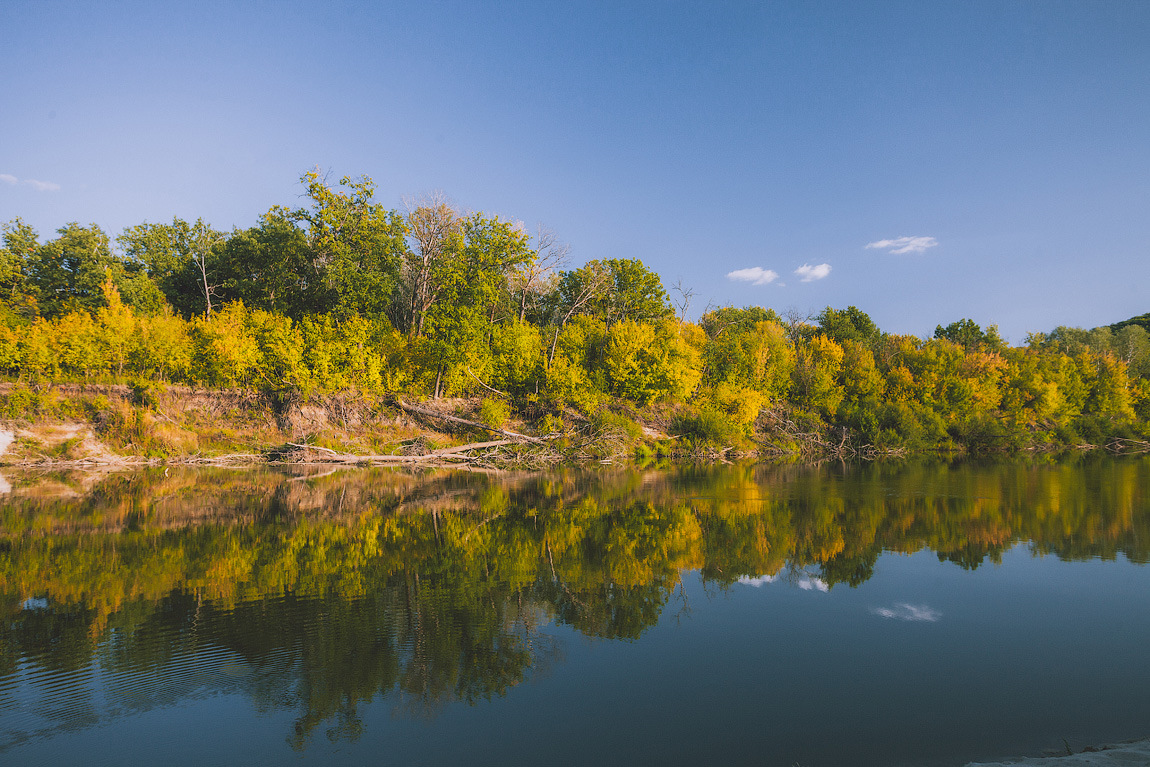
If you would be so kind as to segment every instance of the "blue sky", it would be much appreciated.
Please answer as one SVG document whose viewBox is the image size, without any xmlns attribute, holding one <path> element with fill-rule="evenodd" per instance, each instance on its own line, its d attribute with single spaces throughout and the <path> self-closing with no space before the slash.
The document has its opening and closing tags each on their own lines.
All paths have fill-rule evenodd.
<svg viewBox="0 0 1150 767">
<path fill-rule="evenodd" d="M 558 3 L 26 2 L 0 3 L 0 221 L 20 216 L 47 236 L 68 221 L 95 222 L 113 234 L 140 222 L 201 217 L 220 229 L 251 226 L 271 205 L 297 202 L 300 174 L 312 168 L 375 179 L 378 199 L 390 207 L 438 189 L 462 208 L 548 226 L 571 247 L 572 266 L 592 258 L 640 258 L 671 284 L 680 279 L 696 291 L 692 315 L 714 303 L 808 310 L 857 305 L 886 330 L 921 335 L 962 317 L 998 325 L 1010 341 L 1062 324 L 1091 327 L 1150 311 L 1150 2 L 1020 2 Z"/>
</svg>

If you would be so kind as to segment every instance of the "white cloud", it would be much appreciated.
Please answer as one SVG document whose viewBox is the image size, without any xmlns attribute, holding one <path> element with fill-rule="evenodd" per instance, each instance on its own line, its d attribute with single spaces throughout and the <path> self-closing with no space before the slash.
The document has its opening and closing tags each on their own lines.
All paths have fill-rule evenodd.
<svg viewBox="0 0 1150 767">
<path fill-rule="evenodd" d="M 1 182 L 13 185 L 17 183 L 18 179 L 14 176 L 7 174 L 0 174 L 0 182 Z"/>
<path fill-rule="evenodd" d="M 30 185 L 37 191 L 43 192 L 48 191 L 58 191 L 61 187 L 57 184 L 50 182 L 41 181 L 33 179 L 25 179 L 23 183 Z"/>
<path fill-rule="evenodd" d="M 805 264 L 794 270 L 794 274 L 800 277 L 802 282 L 809 282 L 822 279 L 828 276 L 831 271 L 831 265 L 824 263 L 814 266 Z"/>
<path fill-rule="evenodd" d="M 891 254 L 922 253 L 927 249 L 938 245 L 936 238 L 928 236 L 917 236 L 913 237 L 902 237 L 894 239 L 886 239 L 870 243 L 864 246 L 868 249 L 888 250 Z"/>
<path fill-rule="evenodd" d="M 883 618 L 914 622 L 937 622 L 941 617 L 941 613 L 925 605 L 913 605 L 905 603 L 899 603 L 890 608 L 873 608 L 871 612 Z"/>
<path fill-rule="evenodd" d="M 727 273 L 727 278 L 733 281 L 739 281 L 748 282 L 754 285 L 766 285 L 777 279 L 779 275 L 772 270 L 766 269 L 759 267 L 753 267 L 734 271 Z"/>
</svg>

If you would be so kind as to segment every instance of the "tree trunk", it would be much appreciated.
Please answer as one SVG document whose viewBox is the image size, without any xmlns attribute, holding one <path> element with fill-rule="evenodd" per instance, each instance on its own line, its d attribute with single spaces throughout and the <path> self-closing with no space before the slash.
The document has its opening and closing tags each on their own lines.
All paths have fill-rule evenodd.
<svg viewBox="0 0 1150 767">
<path fill-rule="evenodd" d="M 554 356 L 556 351 L 557 340 L 561 327 L 557 325 L 553 338 L 549 354 L 547 366 L 549 370 L 553 362 Z"/>
</svg>

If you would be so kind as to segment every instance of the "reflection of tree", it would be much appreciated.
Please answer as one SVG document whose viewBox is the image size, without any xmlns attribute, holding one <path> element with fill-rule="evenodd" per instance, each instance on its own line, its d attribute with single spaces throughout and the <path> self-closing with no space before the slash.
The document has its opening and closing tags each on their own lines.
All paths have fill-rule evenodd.
<svg viewBox="0 0 1150 767">
<path fill-rule="evenodd" d="M 878 464 L 850 467 L 732 467 L 674 472 L 488 477 L 442 473 L 423 478 L 377 471 L 337 474 L 304 481 L 275 471 L 117 475 L 89 486 L 58 476 L 46 492 L 20 483 L 0 513 L 0 592 L 9 617 L 0 633 L 0 673 L 11 676 L 21 663 L 39 675 L 77 674 L 94 665 L 112 677 L 163 680 L 146 687 L 110 684 L 102 713 L 82 686 L 63 704 L 72 726 L 213 691 L 243 692 L 258 708 L 296 711 L 291 745 L 303 749 L 319 728 L 331 738 L 356 738 L 363 704 L 382 699 L 409 715 L 428 716 L 455 702 L 471 704 L 504 694 L 557 656 L 558 646 L 541 627 L 558 622 L 594 638 L 635 639 L 658 621 L 686 569 L 723 588 L 741 577 L 806 571 L 830 585 L 867 581 L 881 552 L 933 549 L 940 559 L 973 569 L 1024 540 L 1036 551 L 1071 558 L 1125 556 L 1138 563 L 1150 559 L 1149 461 L 1127 460 L 1045 465 Z M 244 674 L 222 673 L 219 660 L 190 674 L 187 665 L 227 656 Z M 29 596 L 47 598 L 47 608 L 21 609 Z"/>
<path fill-rule="evenodd" d="M 671 584 L 662 578 L 650 584 L 631 586 L 604 584 L 575 592 L 560 583 L 545 583 L 540 585 L 538 593 L 553 606 L 558 621 L 569 625 L 590 636 L 614 639 L 636 639 L 648 628 L 656 623 L 669 596 Z"/>
<path fill-rule="evenodd" d="M 881 551 L 876 547 L 872 547 L 865 551 L 857 553 L 839 555 L 823 563 L 821 568 L 823 580 L 829 584 L 845 583 L 852 587 L 856 587 L 870 579 L 874 571 L 874 566 Z"/>
</svg>

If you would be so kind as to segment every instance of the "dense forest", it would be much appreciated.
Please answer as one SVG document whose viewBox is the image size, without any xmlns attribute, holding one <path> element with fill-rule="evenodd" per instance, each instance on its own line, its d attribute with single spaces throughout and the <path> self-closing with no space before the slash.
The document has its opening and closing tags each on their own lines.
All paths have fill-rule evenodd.
<svg viewBox="0 0 1150 767">
<path fill-rule="evenodd" d="M 142 223 L 112 237 L 95 225 L 66 224 L 48 240 L 18 218 L 4 224 L 0 266 L 0 374 L 21 383 L 61 382 L 177 384 L 258 391 L 279 398 L 325 395 L 483 398 L 487 422 L 520 419 L 551 431 L 574 419 L 608 413 L 631 424 L 652 421 L 684 445 L 851 445 L 871 451 L 1047 449 L 1143 440 L 1150 429 L 1150 342 L 1145 317 L 1091 330 L 1062 327 L 1028 336 L 1025 346 L 1011 347 L 990 327 L 965 319 L 938 326 L 931 338 L 885 333 L 859 308 L 825 309 L 813 318 L 756 306 L 708 308 L 695 323 L 687 320 L 691 291 L 682 288 L 673 303 L 660 278 L 637 259 L 592 260 L 578 268 L 565 269 L 566 250 L 551 232 L 528 233 L 518 222 L 458 211 L 441 198 L 427 199 L 400 212 L 376 203 L 371 179 L 345 177 L 336 185 L 314 172 L 303 175 L 303 206 L 273 207 L 251 228 L 220 233 L 203 222 Z"/>
</svg>

